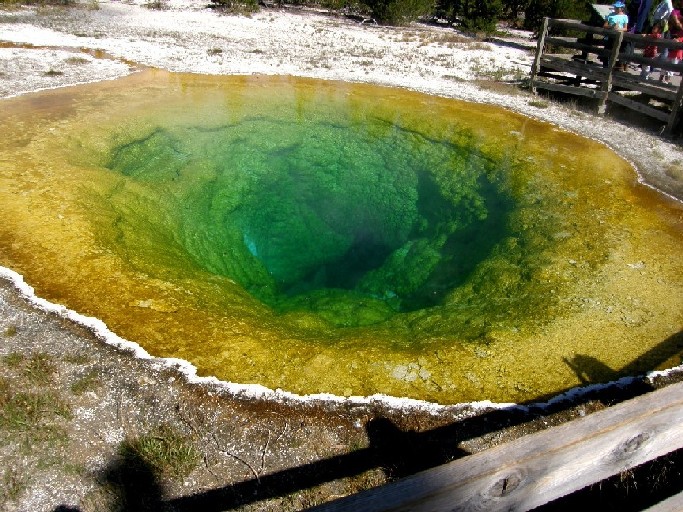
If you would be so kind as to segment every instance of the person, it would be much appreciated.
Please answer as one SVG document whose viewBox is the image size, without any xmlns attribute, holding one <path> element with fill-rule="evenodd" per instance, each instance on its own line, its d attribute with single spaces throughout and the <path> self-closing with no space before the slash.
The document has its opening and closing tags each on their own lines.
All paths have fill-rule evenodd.
<svg viewBox="0 0 683 512">
<path fill-rule="evenodd" d="M 659 7 L 658 3 L 656 8 L 653 0 L 631 0 L 627 6 L 627 10 L 626 12 L 631 22 L 631 27 L 629 31 L 636 34 L 646 34 L 650 33 L 653 26 L 654 25 L 650 23 L 651 13 Z M 665 3 L 670 3 L 672 0 L 661 0 Z M 666 17 L 668 18 L 668 12 Z"/>
<path fill-rule="evenodd" d="M 613 11 L 608 14 L 604 24 L 604 28 L 610 28 L 614 30 L 625 32 L 628 27 L 628 17 L 625 13 L 625 5 L 623 1 L 617 0 L 613 5 Z M 626 63 L 622 62 L 617 64 L 621 70 L 626 71 Z M 602 59 L 603 67 L 607 67 L 609 62 L 605 59 Z"/>
<path fill-rule="evenodd" d="M 662 39 L 664 33 L 667 29 L 666 25 L 666 21 L 657 23 L 652 26 L 651 31 L 647 36 L 648 38 L 655 39 Z M 653 44 L 648 44 L 643 51 L 643 56 L 652 59 L 657 57 L 659 53 L 659 50 L 657 46 Z M 653 71 L 652 66 L 643 64 L 640 76 L 643 79 L 648 80 L 652 71 Z"/>
<path fill-rule="evenodd" d="M 649 14 L 644 25 L 650 27 L 645 31 L 650 33 L 650 28 L 659 23 L 663 25 L 667 25 L 663 31 L 665 34 L 668 30 L 668 20 L 673 10 L 672 0 L 663 0 L 655 6 Z"/>
<path fill-rule="evenodd" d="M 683 16 L 680 9 L 677 8 L 672 11 L 668 19 L 669 31 L 671 39 L 679 42 L 683 42 Z M 673 64 L 677 64 L 683 60 L 683 49 L 670 49 L 668 53 L 668 58 Z M 669 83 L 674 72 L 667 70 L 660 74 L 660 82 Z"/>
<path fill-rule="evenodd" d="M 604 28 L 610 28 L 619 31 L 627 31 L 629 20 L 627 15 L 625 13 L 625 5 L 623 1 L 617 0 L 613 5 L 613 11 L 608 14 L 604 24 Z"/>
</svg>

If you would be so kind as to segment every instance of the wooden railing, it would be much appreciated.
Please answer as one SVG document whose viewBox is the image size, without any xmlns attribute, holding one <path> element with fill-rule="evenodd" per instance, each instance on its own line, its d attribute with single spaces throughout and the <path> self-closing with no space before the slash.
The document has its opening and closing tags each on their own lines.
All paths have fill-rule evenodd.
<svg viewBox="0 0 683 512">
<path fill-rule="evenodd" d="M 609 102 L 616 103 L 665 123 L 665 132 L 669 135 L 677 123 L 683 94 L 680 83 L 676 85 L 643 79 L 638 73 L 620 71 L 620 65 L 648 65 L 654 68 L 679 73 L 683 72 L 683 63 L 675 64 L 666 59 L 643 57 L 642 50 L 645 46 L 652 45 L 658 48 L 660 55 L 664 49 L 675 50 L 683 48 L 683 43 L 671 40 L 650 38 L 639 34 L 626 33 L 584 24 L 578 21 L 545 18 L 539 36 L 536 53 L 530 76 L 531 88 L 534 93 L 543 89 L 597 99 L 596 111 L 600 114 L 604 113 Z M 623 91 L 630 91 L 647 100 L 652 98 L 660 104 L 652 107 L 647 101 L 637 101 L 625 95 Z M 575 37 L 562 37 L 551 35 L 559 30 L 581 34 Z"/>
<path fill-rule="evenodd" d="M 503 511 L 526 511 L 555 500 L 570 493 L 683 447 L 683 383 L 678 383 L 553 428 L 548 429 L 382 486 L 314 508 L 315 512 L 380 512 L 397 511 L 432 512 L 468 510 Z M 669 499 L 654 508 L 658 512 L 683 510 L 683 493 Z"/>
</svg>

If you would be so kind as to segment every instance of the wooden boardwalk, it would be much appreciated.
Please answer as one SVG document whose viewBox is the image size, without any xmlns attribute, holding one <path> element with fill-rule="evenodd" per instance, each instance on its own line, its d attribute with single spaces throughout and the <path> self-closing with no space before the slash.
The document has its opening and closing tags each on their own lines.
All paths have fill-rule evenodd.
<svg viewBox="0 0 683 512">
<path fill-rule="evenodd" d="M 683 63 L 675 64 L 665 58 L 645 58 L 642 50 L 649 45 L 657 46 L 658 54 L 683 48 L 683 43 L 664 39 L 655 39 L 637 34 L 626 33 L 589 25 L 573 20 L 561 20 L 545 18 L 539 37 L 536 53 L 530 76 L 530 85 L 534 93 L 542 89 L 596 99 L 596 113 L 603 114 L 612 102 L 661 121 L 666 134 L 670 134 L 678 124 L 683 92 L 680 75 L 683 70 Z M 647 80 L 640 76 L 641 66 L 650 66 L 656 70 L 651 75 L 653 79 Z M 675 75 L 670 84 L 657 80 L 666 71 L 670 71 Z M 576 34 L 571 36 L 557 35 L 566 33 Z"/>
<path fill-rule="evenodd" d="M 396 512 L 400 511 L 431 512 L 470 510 L 503 511 L 524 511 L 532 509 L 592 484 L 683 447 L 683 383 L 678 383 L 575 420 L 411 476 L 377 488 L 311 509 L 317 512 Z M 664 501 L 652 509 L 656 512 L 682 510 L 683 493 Z"/>
</svg>

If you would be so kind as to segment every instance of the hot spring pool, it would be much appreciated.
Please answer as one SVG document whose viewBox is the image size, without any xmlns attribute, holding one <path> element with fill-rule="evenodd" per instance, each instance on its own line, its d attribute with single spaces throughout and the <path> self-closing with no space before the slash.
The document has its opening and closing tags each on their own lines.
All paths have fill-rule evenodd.
<svg viewBox="0 0 683 512">
<path fill-rule="evenodd" d="M 681 363 L 683 312 L 683 206 L 639 185 L 632 167 L 603 145 L 498 108 L 374 86 L 284 77 L 223 77 L 175 74 L 151 70 L 119 80 L 5 99 L 0 114 L 0 264 L 21 273 L 41 297 L 103 320 L 118 335 L 141 344 L 151 355 L 187 359 L 204 375 L 304 394 L 370 395 L 376 393 L 450 403 L 478 400 L 525 401 L 544 397 L 585 382 L 596 382 Z"/>
</svg>

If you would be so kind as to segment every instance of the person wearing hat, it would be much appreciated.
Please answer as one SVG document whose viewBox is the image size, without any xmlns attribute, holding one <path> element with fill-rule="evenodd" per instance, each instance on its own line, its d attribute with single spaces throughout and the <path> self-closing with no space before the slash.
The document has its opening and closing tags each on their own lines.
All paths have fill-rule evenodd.
<svg viewBox="0 0 683 512">
<path fill-rule="evenodd" d="M 613 4 L 613 11 L 607 16 L 605 21 L 604 28 L 611 28 L 618 31 L 626 31 L 628 26 L 629 21 L 628 17 L 625 13 L 625 5 L 623 1 L 619 0 Z"/>
<path fill-rule="evenodd" d="M 617 0 L 613 5 L 613 11 L 608 14 L 603 28 L 610 28 L 614 30 L 625 32 L 627 29 L 629 20 L 627 15 L 625 13 L 625 5 L 623 1 Z M 619 62 L 617 67 L 623 71 L 626 71 L 626 63 L 622 62 Z M 603 63 L 603 67 L 607 67 L 608 63 L 607 58 L 601 59 Z M 606 37 L 605 40 L 610 40 L 611 38 Z"/>
</svg>

